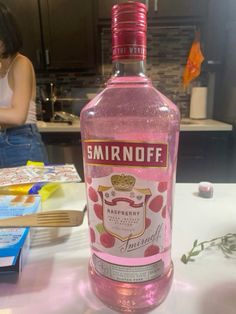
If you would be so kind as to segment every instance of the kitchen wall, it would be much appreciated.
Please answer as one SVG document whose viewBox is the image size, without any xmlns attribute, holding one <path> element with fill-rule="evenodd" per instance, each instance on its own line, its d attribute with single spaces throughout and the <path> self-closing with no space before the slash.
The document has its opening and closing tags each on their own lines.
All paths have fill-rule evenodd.
<svg viewBox="0 0 236 314">
<path fill-rule="evenodd" d="M 180 107 L 182 117 L 188 117 L 189 115 L 190 97 L 191 87 L 200 85 L 205 87 L 207 84 L 207 73 L 205 72 L 203 67 L 202 72 L 199 78 L 193 82 L 186 91 L 182 86 L 182 78 L 183 72 L 191 45 L 194 39 L 195 27 L 190 25 L 183 26 L 164 26 L 150 27 L 148 28 L 147 45 L 147 74 L 152 80 L 156 88 L 171 99 L 175 103 Z M 102 54 L 103 66 L 102 70 L 103 74 L 108 75 L 111 73 L 111 33 L 109 29 L 103 29 L 102 36 Z"/>
<path fill-rule="evenodd" d="M 184 26 L 178 25 L 176 26 L 169 26 L 149 27 L 147 39 L 148 54 L 147 63 L 147 75 L 152 79 L 155 86 L 157 88 L 180 107 L 182 118 L 189 117 L 190 95 L 192 86 L 207 86 L 207 81 L 208 77 L 203 65 L 200 77 L 193 82 L 186 91 L 182 86 L 182 76 L 183 72 L 191 45 L 194 39 L 195 26 L 191 25 Z M 111 58 L 111 33 L 110 28 L 102 28 L 101 35 L 101 75 L 88 75 L 88 73 L 63 73 L 37 74 L 37 84 L 42 85 L 50 81 L 54 83 L 57 87 L 59 94 L 65 97 L 75 97 L 86 98 L 86 94 L 94 92 L 103 87 L 105 82 L 110 76 L 112 71 Z M 74 113 L 79 113 L 79 112 L 84 103 L 73 102 L 78 106 Z"/>
</svg>

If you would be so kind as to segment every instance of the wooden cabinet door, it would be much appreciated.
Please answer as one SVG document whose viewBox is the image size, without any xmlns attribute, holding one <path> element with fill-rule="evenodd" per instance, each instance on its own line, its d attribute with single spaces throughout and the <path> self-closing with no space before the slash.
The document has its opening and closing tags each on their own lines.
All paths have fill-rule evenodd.
<svg viewBox="0 0 236 314">
<path fill-rule="evenodd" d="M 122 2 L 123 1 L 109 0 L 98 0 L 98 18 L 101 19 L 111 19 L 111 12 L 112 6 L 118 3 Z M 124 0 L 123 2 L 125 2 Z"/>
<path fill-rule="evenodd" d="M 228 11 L 228 2 L 223 2 L 220 0 L 209 0 L 208 3 L 209 7 L 208 12 L 208 17 L 206 23 L 206 43 L 205 47 L 206 55 L 205 53 L 206 59 L 210 67 L 215 68 L 219 67 L 222 63 L 222 59 L 225 51 L 226 45 L 227 33 L 226 28 Z"/>
<path fill-rule="evenodd" d="M 227 4 L 227 1 L 225 5 L 227 5 L 228 9 L 228 17 L 229 21 L 236 21 L 236 1 L 234 0 L 227 0 L 228 2 Z"/>
<path fill-rule="evenodd" d="M 37 69 L 43 66 L 42 52 L 41 47 L 40 24 L 39 20 L 38 1 L 36 0 L 1 0 L 11 11 L 14 15 L 20 28 L 22 34 L 23 40 L 23 46 L 22 53 L 28 57 L 31 60 L 35 67 Z"/>
<path fill-rule="evenodd" d="M 87 69 L 95 66 L 95 48 L 94 46 L 95 20 L 93 0 L 80 1 L 76 0 L 40 0 L 40 6 L 42 21 L 44 44 L 44 50 L 46 63 L 46 67 L 50 69 L 70 69 L 83 68 Z"/>
<path fill-rule="evenodd" d="M 177 182 L 194 183 L 192 182 L 199 183 L 200 181 L 223 182 L 230 182 L 231 178 L 230 177 L 233 163 L 231 159 L 232 150 L 231 141 L 232 132 L 216 131 L 202 131 L 190 132 L 184 131 L 180 133 L 177 168 Z"/>
<path fill-rule="evenodd" d="M 148 17 L 153 17 L 157 16 L 164 17 L 199 16 L 206 16 L 207 12 L 207 2 L 209 1 L 203 0 L 142 0 L 136 2 L 141 2 L 147 5 L 148 9 Z M 98 0 L 98 15 L 99 19 L 111 19 L 111 9 L 113 5 L 118 3 L 127 2 L 126 0 Z"/>
<path fill-rule="evenodd" d="M 148 1 L 149 5 L 149 15 L 156 15 L 162 17 L 181 17 L 198 16 L 196 17 L 206 16 L 207 12 L 207 2 L 209 1 L 203 0 L 150 0 Z"/>
</svg>

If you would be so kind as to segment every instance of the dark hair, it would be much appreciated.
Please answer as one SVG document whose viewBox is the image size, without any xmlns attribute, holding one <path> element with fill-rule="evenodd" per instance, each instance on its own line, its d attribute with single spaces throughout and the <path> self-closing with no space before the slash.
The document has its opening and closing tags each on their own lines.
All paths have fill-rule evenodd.
<svg viewBox="0 0 236 314">
<path fill-rule="evenodd" d="M 6 58 L 17 53 L 21 49 L 22 45 L 22 36 L 19 28 L 15 19 L 13 15 L 10 11 L 4 4 L 0 2 L 0 39 L 3 43 L 5 48 L 5 50 L 1 56 L 1 57 Z"/>
</svg>

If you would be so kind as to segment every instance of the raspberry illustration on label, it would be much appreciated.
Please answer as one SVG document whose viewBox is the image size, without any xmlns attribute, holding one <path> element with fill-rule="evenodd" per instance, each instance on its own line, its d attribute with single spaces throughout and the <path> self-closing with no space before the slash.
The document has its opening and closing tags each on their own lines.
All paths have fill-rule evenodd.
<svg viewBox="0 0 236 314">
<path fill-rule="evenodd" d="M 157 196 L 150 202 L 149 207 L 153 212 L 158 212 L 162 209 L 163 203 L 163 197 L 160 195 Z"/>
<path fill-rule="evenodd" d="M 98 196 L 96 191 L 90 186 L 88 190 L 88 195 L 91 201 L 96 202 L 98 201 Z"/>
<path fill-rule="evenodd" d="M 167 218 L 167 212 L 166 208 L 167 200 L 166 182 L 154 182 L 145 187 L 146 182 L 129 174 L 117 173 L 102 179 L 102 186 L 99 178 L 94 178 L 92 185 L 88 186 L 89 204 L 89 214 L 90 228 L 91 246 L 96 252 L 103 251 L 122 257 L 132 257 L 143 256 L 145 257 L 155 255 L 157 260 L 159 259 L 158 255 L 164 250 L 169 239 L 165 239 L 165 233 L 169 221 Z"/>
<path fill-rule="evenodd" d="M 101 220 L 103 220 L 103 209 L 102 205 L 98 204 L 94 204 L 94 211 L 97 217 Z"/>
<path fill-rule="evenodd" d="M 159 253 L 160 251 L 159 247 L 156 245 L 151 245 L 145 250 L 144 255 L 146 257 L 151 256 Z"/>
</svg>

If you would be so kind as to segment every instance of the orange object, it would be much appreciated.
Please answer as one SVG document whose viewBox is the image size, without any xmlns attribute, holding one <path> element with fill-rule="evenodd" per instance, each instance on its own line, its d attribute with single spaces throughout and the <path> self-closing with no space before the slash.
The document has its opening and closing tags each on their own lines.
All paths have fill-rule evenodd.
<svg viewBox="0 0 236 314">
<path fill-rule="evenodd" d="M 201 50 L 200 43 L 200 34 L 196 33 L 194 42 L 193 43 L 191 47 L 186 66 L 185 67 L 183 77 L 183 83 L 184 87 L 187 87 L 192 80 L 199 76 L 199 75 L 201 71 L 201 63 L 203 62 L 204 58 L 204 57 Z"/>
</svg>

